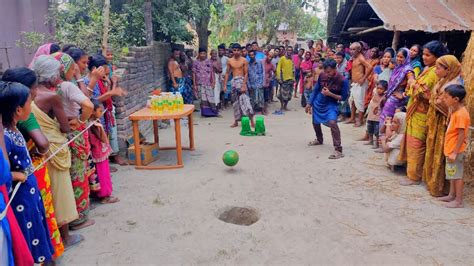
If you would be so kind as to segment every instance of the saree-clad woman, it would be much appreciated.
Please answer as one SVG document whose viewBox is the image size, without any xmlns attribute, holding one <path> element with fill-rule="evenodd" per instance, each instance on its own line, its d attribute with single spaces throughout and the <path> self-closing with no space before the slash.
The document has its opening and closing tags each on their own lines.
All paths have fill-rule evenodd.
<svg viewBox="0 0 474 266">
<path fill-rule="evenodd" d="M 448 52 L 441 42 L 437 41 L 431 41 L 424 45 L 423 50 L 423 60 L 425 67 L 423 71 L 416 79 L 410 79 L 407 88 L 405 92 L 409 99 L 407 107 L 407 115 L 406 119 L 407 123 L 405 138 L 402 144 L 399 160 L 407 162 L 407 177 L 400 180 L 400 185 L 416 185 L 420 183 L 422 179 L 423 169 L 425 159 L 427 128 L 427 115 L 429 107 L 429 102 L 434 87 L 439 80 L 435 72 L 435 64 L 437 59 Z"/>
<path fill-rule="evenodd" d="M 427 188 L 431 195 L 436 197 L 443 196 L 447 190 L 448 186 L 445 177 L 445 157 L 443 153 L 444 139 L 447 126 L 448 108 L 440 101 L 446 87 L 453 84 L 457 84 L 461 85 L 462 81 L 460 77 L 461 71 L 461 64 L 454 55 L 446 55 L 437 59 L 435 73 L 440 79 L 434 88 L 430 99 L 430 103 L 427 115 L 427 126 L 428 130 L 426 142 L 426 147 L 425 162 L 423 170 L 423 180 L 426 184 Z"/>
</svg>

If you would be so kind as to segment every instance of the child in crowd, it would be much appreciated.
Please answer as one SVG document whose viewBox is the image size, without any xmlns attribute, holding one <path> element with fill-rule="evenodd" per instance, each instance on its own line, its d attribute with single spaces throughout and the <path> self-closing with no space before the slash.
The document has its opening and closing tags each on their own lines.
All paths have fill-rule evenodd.
<svg viewBox="0 0 474 266">
<path fill-rule="evenodd" d="M 118 198 L 111 196 L 113 188 L 111 178 L 108 158 L 112 151 L 110 146 L 108 137 L 102 125 L 99 121 L 103 113 L 103 106 L 98 100 L 93 100 L 94 110 L 89 120 L 95 124 L 90 128 L 89 137 L 91 148 L 92 159 L 95 164 L 96 172 L 100 185 L 96 195 L 101 199 L 101 203 L 106 204 L 119 202 Z"/>
<path fill-rule="evenodd" d="M 466 93 L 465 88 L 461 85 L 454 84 L 447 87 L 443 95 L 443 99 L 437 101 L 443 101 L 445 105 L 449 108 L 450 115 L 444 143 L 444 154 L 446 157 L 446 179 L 450 181 L 450 188 L 449 195 L 439 199 L 442 201 L 447 202 L 446 207 L 451 208 L 463 208 L 463 190 L 464 184 L 462 178 L 463 177 L 464 155 L 467 145 L 468 130 L 470 125 L 470 118 L 469 113 L 463 103 Z"/>
<path fill-rule="evenodd" d="M 388 117 L 385 122 L 386 132 L 386 136 L 382 138 L 381 143 L 383 151 L 385 154 L 384 158 L 387 165 L 393 171 L 395 170 L 395 166 L 399 166 L 404 164 L 404 162 L 398 160 L 398 155 L 399 157 L 401 143 L 403 139 L 405 133 L 406 125 L 406 113 L 401 111 L 395 113 L 394 118 Z"/>
<path fill-rule="evenodd" d="M 305 77 L 304 80 L 304 85 L 303 98 L 305 98 L 305 103 L 308 103 L 313 89 L 314 83 L 314 77 L 312 72 L 308 72 Z"/>
<path fill-rule="evenodd" d="M 366 145 L 373 145 L 374 150 L 375 149 L 379 148 L 379 126 L 380 114 L 381 110 L 380 105 L 382 99 L 388 87 L 388 82 L 384 80 L 380 80 L 377 84 L 373 91 L 373 95 L 368 107 L 367 126 L 367 130 L 369 139 Z M 374 134 L 375 136 L 375 142 L 374 139 Z"/>
</svg>

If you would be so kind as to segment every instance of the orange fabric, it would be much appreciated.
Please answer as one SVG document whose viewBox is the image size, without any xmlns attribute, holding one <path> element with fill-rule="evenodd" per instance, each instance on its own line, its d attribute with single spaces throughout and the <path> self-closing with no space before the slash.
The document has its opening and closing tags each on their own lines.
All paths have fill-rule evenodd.
<svg viewBox="0 0 474 266">
<path fill-rule="evenodd" d="M 459 153 L 464 152 L 466 148 L 467 144 L 468 129 L 470 125 L 470 119 L 469 114 L 466 108 L 463 107 L 451 114 L 450 120 L 448 126 L 445 137 L 444 152 L 445 156 L 449 156 L 450 154 L 454 152 L 458 138 L 458 129 L 464 129 L 465 134 L 465 138 L 463 143 L 460 148 Z"/>
</svg>

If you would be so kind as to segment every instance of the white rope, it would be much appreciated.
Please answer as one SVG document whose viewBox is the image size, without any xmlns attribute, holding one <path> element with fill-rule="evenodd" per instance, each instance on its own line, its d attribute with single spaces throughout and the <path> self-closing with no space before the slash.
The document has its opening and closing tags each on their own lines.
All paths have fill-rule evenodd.
<svg viewBox="0 0 474 266">
<path fill-rule="evenodd" d="M 97 122 L 100 122 L 100 119 L 98 119 L 93 122 L 90 122 L 88 126 L 78 134 L 72 138 L 72 139 L 60 146 L 60 148 L 58 149 L 47 158 L 34 169 L 33 173 L 40 169 L 50 160 L 54 157 L 61 151 L 80 136 L 82 135 L 91 127 Z M 0 220 L 4 220 L 3 219 L 6 215 L 8 209 L 17 192 L 19 189 L 22 182 L 18 182 L 14 188 L 9 201 L 6 206 L 4 210 L 0 215 Z"/>
</svg>

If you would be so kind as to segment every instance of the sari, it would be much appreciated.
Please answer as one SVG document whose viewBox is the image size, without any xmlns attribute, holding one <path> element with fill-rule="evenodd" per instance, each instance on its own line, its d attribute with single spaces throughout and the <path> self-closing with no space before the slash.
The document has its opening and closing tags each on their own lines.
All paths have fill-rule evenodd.
<svg viewBox="0 0 474 266">
<path fill-rule="evenodd" d="M 36 175 L 38 185 L 45 209 L 46 219 L 50 236 L 51 242 L 53 246 L 54 250 L 53 258 L 57 258 L 61 256 L 64 252 L 64 247 L 56 219 L 51 188 L 51 183 L 49 174 L 46 166 L 44 165 L 33 173 Z M 32 154 L 31 151 L 35 149 L 34 143 L 31 139 L 28 144 L 28 150 L 29 150 L 33 165 L 35 168 L 43 162 L 43 158 L 39 156 Z"/>
<path fill-rule="evenodd" d="M 5 144 L 12 171 L 22 172 L 28 177 L 20 186 L 15 196 L 12 200 L 11 205 L 20 228 L 22 232 L 35 263 L 40 264 L 46 262 L 51 261 L 54 253 L 54 249 L 51 242 L 47 224 L 45 211 L 43 202 L 34 172 L 34 168 L 28 152 L 25 140 L 19 131 L 9 129 L 5 129 Z M 12 182 L 7 185 L 8 189 L 13 189 L 18 182 Z"/>
<path fill-rule="evenodd" d="M 419 85 L 419 89 L 415 89 L 414 86 L 407 88 L 406 93 L 410 98 L 408 102 L 406 120 L 407 124 L 405 137 L 401 147 L 399 161 L 407 161 L 407 175 L 409 179 L 416 182 L 422 180 L 423 169 L 425 157 L 426 145 L 427 121 L 427 114 L 429 106 L 429 98 L 434 85 L 438 82 L 438 78 L 435 72 L 435 66 L 427 67 L 417 78 L 415 83 Z M 426 91 L 424 86 L 426 86 Z"/>
<path fill-rule="evenodd" d="M 402 85 L 406 79 L 408 74 L 413 71 L 412 67 L 410 63 L 410 59 L 408 55 L 403 64 L 401 64 L 396 66 L 392 73 L 388 82 L 388 88 L 385 94 L 384 100 L 381 105 L 382 110 L 379 121 L 380 125 L 383 125 L 387 116 L 391 117 L 395 114 L 396 109 L 404 105 L 405 101 L 404 99 L 399 99 L 393 95 L 397 91 L 402 93 L 406 89 L 402 87 Z"/>
<path fill-rule="evenodd" d="M 436 102 L 444 92 L 446 87 L 453 84 L 461 84 L 460 80 L 461 66 L 458 60 L 453 55 L 446 55 L 437 59 L 437 63 L 450 70 L 449 71 L 448 75 L 440 80 L 435 86 L 431 95 L 429 105 L 427 116 L 427 128 L 428 132 L 426 140 L 426 149 L 425 160 L 422 179 L 426 183 L 429 193 L 433 196 L 438 197 L 444 195 L 449 185 L 445 178 L 445 158 L 443 150 L 445 134 L 447 129 L 448 108 L 444 105 Z"/>
<path fill-rule="evenodd" d="M 81 224 L 87 221 L 89 212 L 90 200 L 89 198 L 90 194 L 90 189 L 89 182 L 94 172 L 90 170 L 88 163 L 88 158 L 90 154 L 90 146 L 88 134 L 88 130 L 81 134 L 81 131 L 86 128 L 86 124 L 82 124 L 79 128 L 73 129 L 69 135 L 69 139 L 71 139 L 78 135 L 79 135 L 74 141 L 69 144 L 69 146 L 71 153 L 71 164 L 70 173 L 77 211 L 80 218 L 70 223 L 73 226 Z"/>
<path fill-rule="evenodd" d="M 48 156 L 53 153 L 59 150 L 59 152 L 47 163 L 47 169 L 50 176 L 53 199 L 53 203 L 58 226 L 60 227 L 73 221 L 78 218 L 71 179 L 70 175 L 71 159 L 71 154 L 69 149 L 67 146 L 61 149 L 59 148 L 67 142 L 66 135 L 60 132 L 60 126 L 56 119 L 53 119 L 36 106 L 37 105 L 33 102 L 31 106 L 33 112 L 44 134 L 48 139 L 50 143 L 50 147 L 48 152 Z"/>
<path fill-rule="evenodd" d="M 412 68 L 415 75 L 415 77 L 419 77 L 418 76 L 423 69 L 423 67 L 420 60 L 420 56 L 419 56 L 411 60 L 410 64 Z"/>
<path fill-rule="evenodd" d="M 30 67 L 31 69 L 34 62 L 39 56 L 44 55 L 50 55 L 51 47 L 53 43 L 48 43 L 40 46 L 35 53 L 34 56 L 29 65 L 29 69 Z"/>
</svg>

